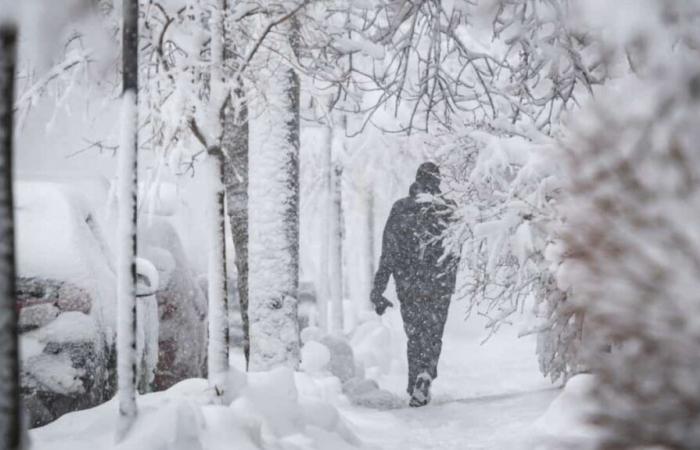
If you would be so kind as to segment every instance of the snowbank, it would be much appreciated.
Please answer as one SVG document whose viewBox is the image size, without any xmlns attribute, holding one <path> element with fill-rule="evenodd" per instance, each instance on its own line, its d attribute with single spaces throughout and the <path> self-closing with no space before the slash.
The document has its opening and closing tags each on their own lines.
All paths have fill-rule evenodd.
<svg viewBox="0 0 700 450">
<path fill-rule="evenodd" d="M 370 346 L 372 342 L 376 342 L 377 336 L 381 339 L 382 333 L 374 333 L 369 331 L 379 328 L 383 328 L 379 321 L 372 321 L 359 329 L 365 331 L 367 339 L 359 339 L 360 345 L 352 346 L 355 340 L 349 341 L 340 335 L 325 335 L 319 328 L 309 327 L 303 330 L 301 336 L 303 344 L 301 351 L 302 360 L 301 367 L 303 374 L 311 378 L 316 382 L 336 390 L 345 396 L 341 406 L 354 405 L 382 409 L 394 409 L 405 405 L 406 401 L 390 392 L 380 388 L 376 381 L 365 377 L 365 368 L 369 362 L 365 354 L 358 360 L 356 348 L 362 349 L 364 344 Z M 377 362 L 370 357 L 369 361 Z"/>
<path fill-rule="evenodd" d="M 275 449 L 286 450 L 319 449 L 345 450 L 364 448 L 339 411 L 327 401 L 321 400 L 329 395 L 327 386 L 303 374 L 286 369 L 280 369 L 267 372 L 244 374 L 236 372 L 229 378 L 233 380 L 230 389 L 235 398 L 230 404 L 222 404 L 203 378 L 185 380 L 166 391 L 144 395 L 138 398 L 139 418 L 126 440 L 117 446 L 114 442 L 118 405 L 116 399 L 92 409 L 68 414 L 49 425 L 29 431 L 32 450 L 130 449 L 207 450 L 230 449 L 233 444 L 237 450 Z"/>
<path fill-rule="evenodd" d="M 541 435 L 543 441 L 550 443 L 552 448 L 563 448 L 564 444 L 572 444 L 590 440 L 595 436 L 596 431 L 593 425 L 587 422 L 587 418 L 593 411 L 594 406 L 590 397 L 590 392 L 595 380 L 593 375 L 577 375 L 569 380 L 565 388 L 561 393 L 551 404 L 543 416 L 534 423 L 537 433 Z"/>
</svg>

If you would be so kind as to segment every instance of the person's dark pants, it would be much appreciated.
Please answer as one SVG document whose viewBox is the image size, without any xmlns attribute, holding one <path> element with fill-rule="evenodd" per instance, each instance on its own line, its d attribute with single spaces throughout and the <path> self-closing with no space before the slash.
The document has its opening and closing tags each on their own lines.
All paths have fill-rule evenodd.
<svg viewBox="0 0 700 450">
<path fill-rule="evenodd" d="M 407 350 L 408 362 L 408 393 L 412 394 L 416 378 L 423 372 L 427 372 L 433 380 L 437 377 L 437 367 L 442 345 L 442 339 L 450 302 L 450 295 L 434 297 L 418 297 L 401 299 L 401 312 L 405 331 L 408 338 Z"/>
</svg>

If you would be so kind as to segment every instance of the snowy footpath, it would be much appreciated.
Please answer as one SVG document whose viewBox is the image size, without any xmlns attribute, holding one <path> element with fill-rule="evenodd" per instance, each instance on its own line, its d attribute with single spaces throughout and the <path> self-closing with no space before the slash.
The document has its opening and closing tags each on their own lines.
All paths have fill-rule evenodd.
<svg viewBox="0 0 700 450">
<path fill-rule="evenodd" d="M 407 407 L 383 410 L 363 408 L 340 408 L 360 439 L 370 447 L 386 450 L 458 449 L 463 450 L 536 450 L 545 431 L 540 419 L 561 391 L 540 375 L 535 354 L 535 338 L 517 338 L 518 326 L 505 328 L 482 345 L 485 334 L 482 321 L 471 317 L 466 323 L 463 319 L 464 304 L 454 301 L 446 330 L 438 377 L 433 387 L 433 402 L 426 407 L 414 409 Z M 402 399 L 406 398 L 402 367 L 394 367 L 390 375 L 376 377 L 381 387 L 391 391 Z M 390 310 L 389 316 L 381 320 L 396 334 L 393 338 L 401 343 L 395 351 L 402 350 L 399 312 Z"/>
<path fill-rule="evenodd" d="M 367 411 L 348 413 L 347 416 L 361 439 L 370 446 L 385 450 L 453 449 L 458 450 L 531 450 L 537 447 L 539 439 L 536 421 L 542 415 L 556 395 L 555 391 L 542 391 L 530 393 L 489 397 L 438 403 L 419 410 L 401 409 L 389 412 Z"/>
</svg>

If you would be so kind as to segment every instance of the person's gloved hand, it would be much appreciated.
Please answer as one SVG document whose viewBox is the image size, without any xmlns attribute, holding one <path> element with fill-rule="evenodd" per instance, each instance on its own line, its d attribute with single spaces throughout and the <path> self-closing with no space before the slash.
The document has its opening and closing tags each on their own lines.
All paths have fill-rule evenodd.
<svg viewBox="0 0 700 450">
<path fill-rule="evenodd" d="M 372 291 L 371 300 L 375 307 L 375 311 L 378 315 L 382 316 L 388 307 L 393 307 L 393 303 L 380 294 Z"/>
</svg>

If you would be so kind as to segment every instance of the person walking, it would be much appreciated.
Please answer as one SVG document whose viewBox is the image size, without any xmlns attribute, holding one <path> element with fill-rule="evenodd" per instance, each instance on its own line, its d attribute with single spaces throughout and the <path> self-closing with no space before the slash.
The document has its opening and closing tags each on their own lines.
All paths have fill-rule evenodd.
<svg viewBox="0 0 700 450">
<path fill-rule="evenodd" d="M 408 340 L 407 350 L 408 364 L 408 392 L 410 396 L 410 407 L 425 406 L 430 400 L 430 390 L 432 382 L 437 376 L 437 367 L 442 345 L 442 338 L 451 298 L 455 290 L 457 267 L 460 257 L 444 251 L 443 233 L 451 221 L 456 205 L 442 195 L 440 188 L 441 179 L 438 166 L 430 161 L 419 165 L 415 181 L 411 186 L 408 197 L 400 199 L 394 204 L 384 230 L 380 263 L 375 276 L 370 300 L 379 316 L 394 304 L 383 296 L 390 278 L 393 274 L 405 330 Z"/>
</svg>

